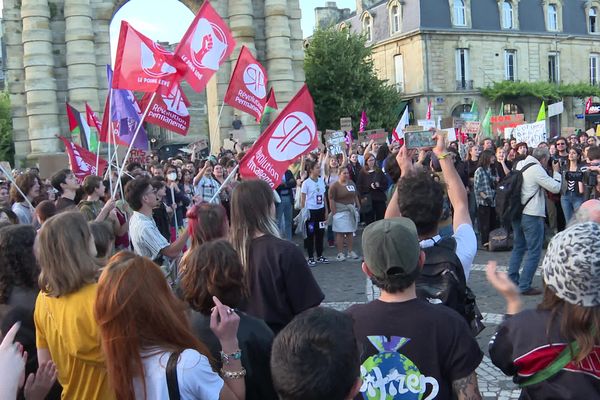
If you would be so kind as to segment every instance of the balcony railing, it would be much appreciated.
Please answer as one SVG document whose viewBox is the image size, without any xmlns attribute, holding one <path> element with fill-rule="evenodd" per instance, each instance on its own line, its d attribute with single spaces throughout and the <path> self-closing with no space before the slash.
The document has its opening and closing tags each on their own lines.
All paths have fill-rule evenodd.
<svg viewBox="0 0 600 400">
<path fill-rule="evenodd" d="M 456 83 L 456 90 L 473 90 L 473 80 L 457 80 Z"/>
</svg>

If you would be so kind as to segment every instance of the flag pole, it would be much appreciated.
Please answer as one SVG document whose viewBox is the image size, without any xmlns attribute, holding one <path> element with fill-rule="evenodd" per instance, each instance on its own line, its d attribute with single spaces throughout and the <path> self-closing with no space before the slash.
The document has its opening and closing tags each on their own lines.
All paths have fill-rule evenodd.
<svg viewBox="0 0 600 400">
<path fill-rule="evenodd" d="M 111 141 L 111 137 L 113 136 L 112 115 L 111 105 L 112 101 L 112 94 L 109 105 L 109 118 L 107 122 L 109 123 L 108 132 L 107 145 L 108 143 L 108 155 L 109 159 L 107 172 L 107 176 L 109 183 L 109 189 L 111 194 L 111 198 L 114 197 L 113 191 L 112 178 L 112 170 L 111 166 L 112 162 Z"/>
<path fill-rule="evenodd" d="M 101 143 L 98 137 L 97 143 L 96 160 L 96 171 L 98 176 L 100 176 L 98 169 L 99 167 L 99 160 Z"/>
<path fill-rule="evenodd" d="M 237 164 L 230 174 L 227 177 L 223 182 L 223 184 L 219 187 L 217 191 L 210 200 L 209 202 L 212 203 L 217 197 L 225 186 L 235 175 L 239 168 L 239 164 Z"/>
<path fill-rule="evenodd" d="M 123 164 L 122 164 L 117 176 L 117 181 L 120 181 L 124 169 L 130 154 L 133 146 L 144 121 L 148 113 L 155 98 L 157 93 L 156 94 L 156 90 L 152 95 L 144 112 L 140 119 L 139 123 L 128 147 L 128 149 L 125 155 Z M 111 190 L 112 194 L 111 197 L 113 199 L 116 194 L 116 187 L 114 191 Z"/>
<path fill-rule="evenodd" d="M 178 226 L 177 215 L 177 211 L 178 210 L 174 209 L 174 218 L 175 232 L 175 236 L 176 240 L 178 236 Z M 176 204 L 175 201 L 174 189 L 175 188 L 171 187 L 171 193 L 172 205 L 175 204 Z"/>
<path fill-rule="evenodd" d="M 30 201 L 26 195 L 19 187 L 16 183 L 12 175 L 13 174 L 8 173 L 0 163 L 0 170 L 14 186 L 24 199 L 27 204 L 29 205 L 32 210 L 35 210 L 35 208 Z"/>
</svg>

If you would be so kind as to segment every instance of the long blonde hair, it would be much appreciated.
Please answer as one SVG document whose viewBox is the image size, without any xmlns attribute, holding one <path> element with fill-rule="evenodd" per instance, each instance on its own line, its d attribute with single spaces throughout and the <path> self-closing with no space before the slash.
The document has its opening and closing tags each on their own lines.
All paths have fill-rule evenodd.
<svg viewBox="0 0 600 400">
<path fill-rule="evenodd" d="M 231 224 L 230 231 L 231 243 L 240 256 L 245 271 L 247 271 L 249 266 L 249 253 L 250 243 L 256 234 L 269 234 L 279 238 L 279 232 L 276 221 L 272 215 L 271 208 L 274 204 L 274 200 L 273 191 L 267 183 L 261 180 L 256 179 L 241 182 L 235 188 L 232 195 L 231 206 Z"/>
<path fill-rule="evenodd" d="M 91 233 L 86 220 L 80 212 L 65 212 L 52 217 L 46 221 L 40 231 L 35 247 L 39 265 L 41 270 L 38 281 L 40 290 L 53 297 L 57 297 L 77 291 L 86 284 L 95 282 L 98 275 L 100 265 L 90 247 L 93 243 Z"/>
</svg>

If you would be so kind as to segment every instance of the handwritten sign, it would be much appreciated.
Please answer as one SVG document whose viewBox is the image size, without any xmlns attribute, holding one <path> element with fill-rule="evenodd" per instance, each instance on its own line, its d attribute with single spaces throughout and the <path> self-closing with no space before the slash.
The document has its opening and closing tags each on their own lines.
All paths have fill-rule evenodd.
<svg viewBox="0 0 600 400">
<path fill-rule="evenodd" d="M 386 143 L 388 135 L 384 129 L 376 129 L 374 130 L 369 130 L 362 132 L 358 133 L 358 138 L 361 143 L 366 142 L 370 142 L 372 139 L 376 143 Z"/>
<path fill-rule="evenodd" d="M 539 143 L 543 142 L 547 140 L 546 135 L 546 126 L 545 121 L 535 122 L 537 123 L 526 124 L 520 125 L 514 128 L 509 128 L 505 129 L 505 136 L 509 130 L 508 134 L 513 136 L 518 142 L 525 142 L 530 147 L 537 147 Z"/>
<path fill-rule="evenodd" d="M 135 162 L 143 164 L 146 160 L 146 153 L 144 150 L 136 149 L 132 149 L 129 156 L 128 163 L 132 163 Z"/>
<path fill-rule="evenodd" d="M 504 132 L 506 128 L 513 128 L 520 125 L 524 124 L 524 114 L 513 114 L 515 115 L 493 116 L 490 119 L 492 131 L 495 136 L 504 137 Z"/>
<path fill-rule="evenodd" d="M 340 131 L 326 131 L 325 137 L 328 153 L 331 155 L 343 154 L 346 148 L 345 137 L 344 132 Z"/>
<path fill-rule="evenodd" d="M 465 133 L 469 135 L 476 135 L 480 132 L 481 124 L 479 121 L 465 121 L 464 124 L 463 129 L 463 133 Z"/>
<path fill-rule="evenodd" d="M 348 131 L 352 130 L 352 118 L 350 117 L 343 117 L 345 118 L 340 118 L 340 130 L 343 131 Z"/>
</svg>

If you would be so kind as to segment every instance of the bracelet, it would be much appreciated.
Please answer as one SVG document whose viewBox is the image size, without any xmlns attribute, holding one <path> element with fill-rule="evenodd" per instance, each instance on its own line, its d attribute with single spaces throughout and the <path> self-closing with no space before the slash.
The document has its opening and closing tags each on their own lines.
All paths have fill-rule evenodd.
<svg viewBox="0 0 600 400">
<path fill-rule="evenodd" d="M 229 371 L 222 368 L 221 371 L 221 375 L 223 379 L 238 379 L 242 378 L 246 376 L 246 369 L 244 368 L 238 371 Z"/>
<path fill-rule="evenodd" d="M 451 152 L 446 152 L 442 154 L 437 156 L 438 159 L 441 160 L 448 158 L 451 154 Z"/>
<path fill-rule="evenodd" d="M 220 355 L 223 365 L 227 365 L 229 364 L 231 360 L 240 360 L 241 358 L 242 351 L 239 349 L 234 352 L 229 354 L 225 353 L 222 351 L 220 351 Z"/>
</svg>

